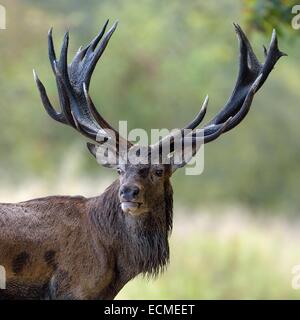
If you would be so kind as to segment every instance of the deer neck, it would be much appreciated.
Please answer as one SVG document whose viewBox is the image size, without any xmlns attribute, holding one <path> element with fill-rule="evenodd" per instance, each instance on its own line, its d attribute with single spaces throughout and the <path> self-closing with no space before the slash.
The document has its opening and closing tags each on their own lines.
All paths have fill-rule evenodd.
<svg viewBox="0 0 300 320">
<path fill-rule="evenodd" d="M 93 218 L 93 223 L 99 231 L 98 233 L 101 238 L 101 242 L 106 244 L 115 254 L 121 264 L 130 266 L 130 270 L 137 274 L 142 273 L 152 276 L 156 276 L 162 271 L 169 261 L 169 254 L 168 237 L 172 228 L 172 217 L 173 201 L 172 188 L 170 183 L 166 181 L 164 194 L 162 197 L 149 212 L 136 217 L 124 213 L 121 209 L 118 196 L 119 186 L 119 181 L 115 180 L 105 191 L 102 195 L 94 199 L 94 209 L 91 214 Z"/>
</svg>

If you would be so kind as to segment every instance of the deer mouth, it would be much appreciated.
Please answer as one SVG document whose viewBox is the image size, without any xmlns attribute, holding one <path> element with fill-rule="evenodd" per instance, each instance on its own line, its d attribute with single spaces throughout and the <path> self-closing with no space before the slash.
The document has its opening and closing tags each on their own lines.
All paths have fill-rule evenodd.
<svg viewBox="0 0 300 320">
<path fill-rule="evenodd" d="M 122 201 L 121 204 L 122 211 L 126 213 L 132 213 L 132 214 L 136 213 L 141 206 L 143 204 L 140 202 L 126 201 Z"/>
</svg>

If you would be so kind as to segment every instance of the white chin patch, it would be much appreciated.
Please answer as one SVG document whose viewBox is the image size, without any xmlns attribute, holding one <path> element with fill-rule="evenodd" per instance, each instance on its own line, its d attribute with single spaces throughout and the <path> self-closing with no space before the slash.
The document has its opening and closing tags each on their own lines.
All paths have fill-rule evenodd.
<svg viewBox="0 0 300 320">
<path fill-rule="evenodd" d="M 129 202 L 123 202 L 121 203 L 121 207 L 123 211 L 123 212 L 127 213 L 131 213 L 133 214 L 137 211 L 139 207 L 139 203 Z"/>
</svg>

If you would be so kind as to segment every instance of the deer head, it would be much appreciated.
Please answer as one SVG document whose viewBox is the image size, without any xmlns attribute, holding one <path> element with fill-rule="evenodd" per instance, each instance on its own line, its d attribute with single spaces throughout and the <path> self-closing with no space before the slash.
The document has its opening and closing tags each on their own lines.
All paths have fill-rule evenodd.
<svg viewBox="0 0 300 320">
<path fill-rule="evenodd" d="M 49 58 L 56 81 L 59 97 L 61 112 L 57 112 L 50 102 L 43 84 L 34 72 L 35 80 L 44 106 L 47 112 L 54 120 L 70 126 L 94 142 L 86 144 L 89 150 L 103 165 L 116 169 L 119 174 L 119 189 L 118 194 L 123 212 L 138 216 L 146 212 L 157 203 L 163 201 L 164 191 L 169 183 L 169 179 L 176 169 L 184 166 L 199 149 L 199 145 L 214 141 L 224 133 L 236 127 L 246 116 L 250 108 L 255 93 L 260 89 L 279 58 L 284 55 L 278 48 L 276 34 L 273 30 L 269 50 L 265 49 L 265 62 L 261 64 L 254 53 L 248 40 L 240 26 L 234 24 L 240 45 L 239 68 L 237 80 L 230 98 L 217 115 L 200 129 L 196 129 L 205 117 L 208 101 L 206 97 L 201 109 L 194 119 L 178 132 L 180 150 L 184 152 L 188 145 L 192 151 L 189 157 L 176 164 L 173 160 L 176 152 L 175 141 L 175 135 L 170 135 L 149 146 L 134 145 L 119 134 L 101 115 L 97 110 L 88 92 L 91 77 L 97 62 L 102 55 L 117 26 L 116 22 L 105 35 L 108 20 L 97 36 L 86 46 L 78 50 L 71 63 L 67 62 L 69 35 L 65 34 L 61 50 L 60 58 L 57 60 L 53 44 L 51 28 L 48 35 L 48 44 Z M 128 154 L 143 154 L 140 163 L 128 163 Z M 164 154 L 163 149 L 168 144 L 168 153 Z M 149 160 L 154 158 L 158 160 L 154 163 Z M 103 162 L 103 154 L 107 156 Z"/>
</svg>

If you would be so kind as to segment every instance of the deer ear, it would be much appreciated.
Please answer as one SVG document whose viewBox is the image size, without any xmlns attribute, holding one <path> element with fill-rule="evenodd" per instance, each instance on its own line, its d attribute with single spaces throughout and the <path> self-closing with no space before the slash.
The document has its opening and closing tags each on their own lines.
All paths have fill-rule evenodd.
<svg viewBox="0 0 300 320">
<path fill-rule="evenodd" d="M 96 158 L 97 148 L 96 150 L 96 145 L 88 142 L 87 145 L 87 147 L 91 154 Z"/>
<path fill-rule="evenodd" d="M 118 158 L 119 158 L 117 154 L 107 146 L 101 145 L 97 145 L 87 142 L 87 147 L 90 152 L 96 159 L 99 164 L 105 167 L 109 168 L 116 169 L 118 165 Z"/>
</svg>

